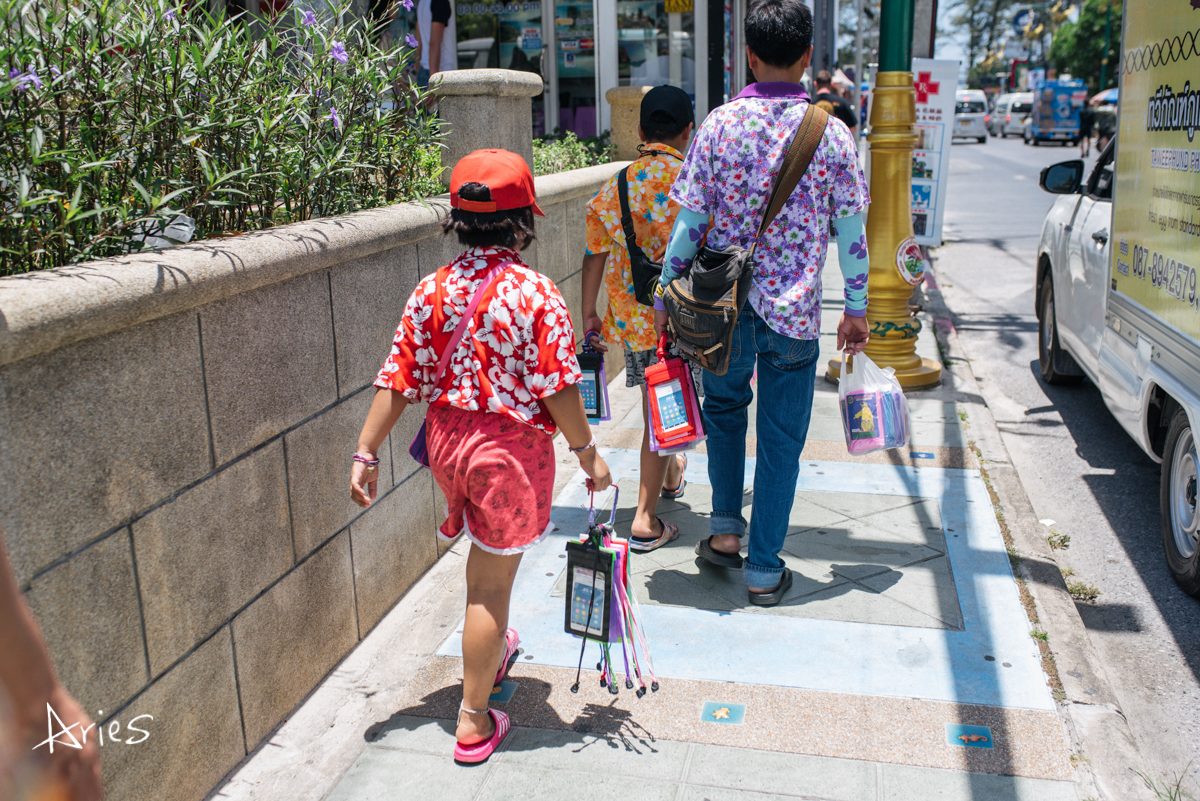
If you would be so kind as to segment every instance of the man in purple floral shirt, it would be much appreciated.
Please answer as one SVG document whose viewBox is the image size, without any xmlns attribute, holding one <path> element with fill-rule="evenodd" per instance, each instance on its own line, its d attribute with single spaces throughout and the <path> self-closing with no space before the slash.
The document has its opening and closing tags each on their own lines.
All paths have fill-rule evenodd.
<svg viewBox="0 0 1200 801">
<path fill-rule="evenodd" d="M 740 538 L 748 532 L 742 509 L 748 406 L 754 398 L 750 383 L 756 367 L 760 391 L 757 420 L 757 460 L 745 574 L 751 603 L 767 606 L 780 603 L 792 585 L 792 575 L 778 555 L 784 543 L 811 412 L 820 332 L 821 275 L 831 234 L 838 241 L 840 266 L 845 278 L 845 305 L 837 330 L 838 349 L 860 352 L 870 336 L 866 321 L 868 258 L 861 214 L 870 200 L 853 138 L 843 122 L 831 117 L 810 166 L 758 244 L 754 259 L 752 288 L 734 336 L 729 369 L 723 377 L 706 372 L 703 409 L 713 501 L 709 538 L 700 542 L 696 553 L 717 566 L 741 569 Z M 749 64 L 757 81 L 728 103 L 712 112 L 699 129 L 669 196 L 682 206 L 667 250 L 661 285 L 665 286 L 692 260 L 705 233 L 710 248 L 751 247 L 763 216 L 778 169 L 810 102 L 799 81 L 812 56 L 812 15 L 801 0 L 751 0 L 744 26 Z M 659 310 L 655 323 L 665 327 L 665 312 Z"/>
</svg>

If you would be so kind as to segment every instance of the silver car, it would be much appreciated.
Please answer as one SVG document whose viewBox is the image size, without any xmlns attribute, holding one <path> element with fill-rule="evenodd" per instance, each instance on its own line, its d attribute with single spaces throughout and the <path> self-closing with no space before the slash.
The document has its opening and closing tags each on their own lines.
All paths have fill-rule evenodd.
<svg viewBox="0 0 1200 801">
<path fill-rule="evenodd" d="M 988 107 L 986 95 L 982 91 L 974 90 L 961 90 L 956 93 L 955 117 L 952 132 L 952 138 L 974 138 L 980 143 L 986 143 L 988 136 L 986 124 L 988 115 L 987 111 Z"/>
<path fill-rule="evenodd" d="M 1023 136 L 1024 130 L 1024 122 L 1032 112 L 1033 93 L 1015 93 L 1001 96 L 997 101 L 989 126 L 992 135 L 1006 138 L 1011 135 Z"/>
</svg>

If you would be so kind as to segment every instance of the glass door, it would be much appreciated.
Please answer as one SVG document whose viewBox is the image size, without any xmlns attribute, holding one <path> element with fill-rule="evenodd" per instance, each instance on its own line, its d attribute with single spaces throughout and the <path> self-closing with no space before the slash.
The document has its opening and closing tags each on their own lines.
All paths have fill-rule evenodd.
<svg viewBox="0 0 1200 801">
<path fill-rule="evenodd" d="M 505 3 L 459 2 L 456 7 L 458 69 L 487 68 L 499 68 L 531 72 L 545 78 L 542 61 L 543 55 L 542 3 L 538 0 Z M 545 92 L 532 100 L 533 135 L 541 135 L 547 131 Z"/>
<path fill-rule="evenodd" d="M 558 113 L 557 127 L 564 132 L 573 131 L 580 139 L 598 135 L 596 81 L 596 41 L 593 5 L 590 1 L 580 2 L 562 2 L 555 3 L 555 53 L 556 57 Z"/>
<path fill-rule="evenodd" d="M 697 97 L 695 16 L 693 0 L 617 0 L 618 56 L 618 86 L 654 86 L 668 84 L 683 88 L 695 102 Z"/>
</svg>

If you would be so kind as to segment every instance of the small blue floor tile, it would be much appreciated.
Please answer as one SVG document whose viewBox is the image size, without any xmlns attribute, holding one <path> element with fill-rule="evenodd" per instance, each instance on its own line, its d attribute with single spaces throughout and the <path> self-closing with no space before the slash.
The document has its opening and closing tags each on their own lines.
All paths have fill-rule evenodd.
<svg viewBox="0 0 1200 801">
<path fill-rule="evenodd" d="M 701 716 L 701 720 L 705 722 L 738 725 L 743 724 L 745 719 L 745 705 L 710 701 L 704 704 Z"/>
<path fill-rule="evenodd" d="M 515 682 L 506 680 L 495 686 L 490 697 L 490 702 L 501 703 L 507 703 L 513 696 L 518 686 Z"/>
<path fill-rule="evenodd" d="M 910 458 L 917 459 L 925 459 L 932 460 L 936 458 L 935 453 L 924 452 L 920 452 L 910 451 Z"/>
<path fill-rule="evenodd" d="M 965 747 L 992 749 L 993 745 L 992 733 L 989 727 L 960 724 L 945 724 L 947 742 L 951 745 Z"/>
</svg>

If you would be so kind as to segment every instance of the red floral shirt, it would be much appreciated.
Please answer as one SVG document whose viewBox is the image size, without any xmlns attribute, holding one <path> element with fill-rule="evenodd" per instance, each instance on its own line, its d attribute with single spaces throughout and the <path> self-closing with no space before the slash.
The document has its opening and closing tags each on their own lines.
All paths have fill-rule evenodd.
<svg viewBox="0 0 1200 801">
<path fill-rule="evenodd" d="M 432 405 L 501 414 L 553 434 L 557 426 L 539 401 L 582 379 L 574 348 L 575 337 L 566 304 L 553 281 L 526 266 L 515 251 L 505 248 L 472 248 L 419 283 L 407 303 L 390 353 L 373 385 L 402 392 L 410 402 L 427 401 Z M 436 388 L 433 383 L 440 357 L 484 276 L 497 264 L 512 264 L 500 273 L 483 297 Z"/>
</svg>

